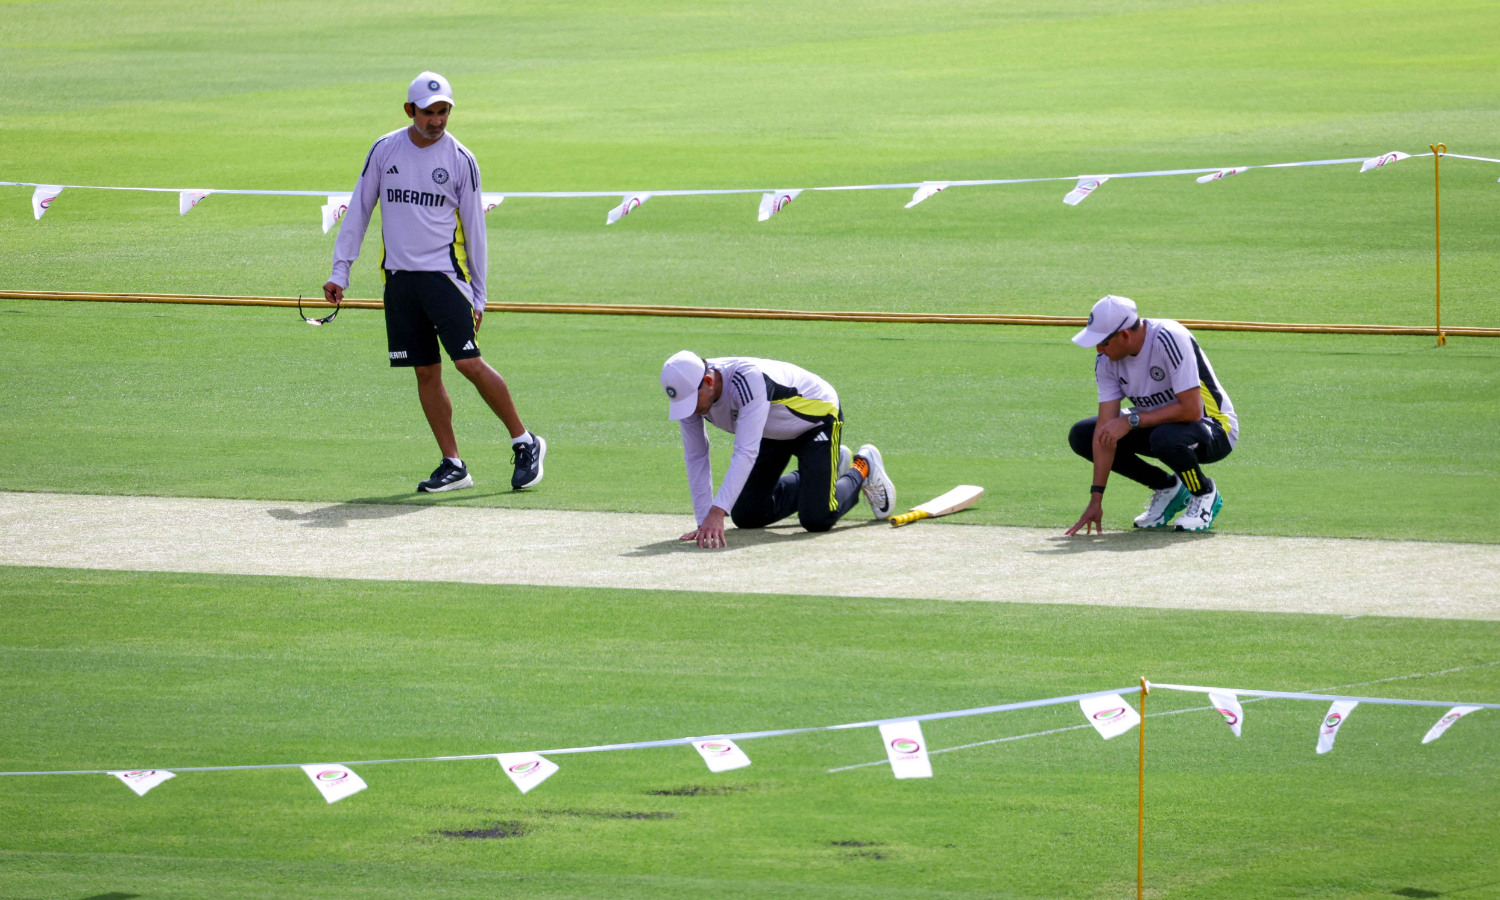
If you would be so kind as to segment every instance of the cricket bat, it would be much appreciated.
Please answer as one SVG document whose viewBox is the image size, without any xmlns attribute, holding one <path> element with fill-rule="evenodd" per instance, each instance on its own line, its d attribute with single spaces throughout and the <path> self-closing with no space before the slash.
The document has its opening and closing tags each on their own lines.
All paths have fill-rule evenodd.
<svg viewBox="0 0 1500 900">
<path fill-rule="evenodd" d="M 892 527 L 898 527 L 921 519 L 942 516 L 969 508 L 985 492 L 982 487 L 970 485 L 960 485 L 952 490 L 905 513 L 893 516 L 889 520 Z"/>
</svg>

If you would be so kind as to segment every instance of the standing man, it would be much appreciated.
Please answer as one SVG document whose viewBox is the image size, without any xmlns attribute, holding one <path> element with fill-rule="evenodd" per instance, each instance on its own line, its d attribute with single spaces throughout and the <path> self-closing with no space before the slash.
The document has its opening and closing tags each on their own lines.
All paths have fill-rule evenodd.
<svg viewBox="0 0 1500 900">
<path fill-rule="evenodd" d="M 413 124 L 380 137 L 373 145 L 355 187 L 336 243 L 331 278 L 323 287 L 327 300 L 341 303 L 376 203 L 382 206 L 384 305 L 390 365 L 415 370 L 420 403 L 444 458 L 429 478 L 417 486 L 419 492 L 439 492 L 473 487 L 474 481 L 459 455 L 452 424 L 452 404 L 442 381 L 439 340 L 456 367 L 475 387 L 510 433 L 513 451 L 512 489 L 528 488 L 542 481 L 547 444 L 524 427 L 503 378 L 482 359 L 476 340 L 486 302 L 487 247 L 479 168 L 472 153 L 445 130 L 453 104 L 450 83 L 437 73 L 424 72 L 411 82 L 404 109 Z"/>
<path fill-rule="evenodd" d="M 1098 415 L 1075 423 L 1068 438 L 1073 451 L 1095 463 L 1089 506 L 1067 535 L 1102 527 L 1102 496 L 1111 470 L 1154 490 L 1144 512 L 1133 521 L 1136 528 L 1162 528 L 1180 511 L 1173 525 L 1176 531 L 1204 531 L 1212 525 L 1224 502 L 1213 481 L 1200 467 L 1227 457 L 1238 440 L 1239 428 L 1234 408 L 1208 360 L 1189 330 L 1174 320 L 1142 320 L 1132 299 L 1110 295 L 1099 300 L 1093 307 L 1086 328 L 1072 338 L 1076 344 L 1097 349 L 1095 366 L 1099 404 Z M 1141 459 L 1146 455 L 1166 463 L 1172 471 L 1167 473 Z M 1130 400 L 1133 406 L 1122 416 L 1121 400 Z"/>
<path fill-rule="evenodd" d="M 747 357 L 702 358 L 683 350 L 664 363 L 660 381 L 669 401 L 669 419 L 680 421 L 688 479 L 698 528 L 680 538 L 706 548 L 725 547 L 724 520 L 727 514 L 739 529 L 762 528 L 797 512 L 800 525 L 810 532 L 827 532 L 865 494 L 877 519 L 888 519 L 895 504 L 895 490 L 886 474 L 878 449 L 866 443 L 854 457 L 839 443 L 843 419 L 837 394 L 827 381 L 790 363 Z M 735 435 L 732 457 L 719 491 L 714 494 L 705 421 Z M 797 470 L 783 474 L 792 455 L 798 458 Z"/>
</svg>

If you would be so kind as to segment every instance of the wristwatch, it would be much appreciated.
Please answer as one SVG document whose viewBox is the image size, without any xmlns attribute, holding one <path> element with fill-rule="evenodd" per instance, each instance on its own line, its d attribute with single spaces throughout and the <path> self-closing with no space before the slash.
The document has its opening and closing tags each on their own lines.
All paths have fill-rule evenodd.
<svg viewBox="0 0 1500 900">
<path fill-rule="evenodd" d="M 1131 428 L 1134 429 L 1140 427 L 1140 418 L 1139 414 L 1132 410 L 1127 416 L 1127 420 Z"/>
</svg>

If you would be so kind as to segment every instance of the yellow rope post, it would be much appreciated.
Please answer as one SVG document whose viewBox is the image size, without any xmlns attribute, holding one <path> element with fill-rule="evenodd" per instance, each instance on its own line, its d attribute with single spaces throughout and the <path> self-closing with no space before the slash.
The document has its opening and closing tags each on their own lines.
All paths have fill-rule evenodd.
<svg viewBox="0 0 1500 900">
<path fill-rule="evenodd" d="M 1143 900 L 1144 876 L 1144 814 L 1145 792 L 1145 762 L 1146 742 L 1145 733 L 1146 697 L 1149 692 L 1148 681 L 1142 675 L 1139 701 L 1141 720 L 1139 727 L 1139 767 L 1138 780 L 1139 784 L 1138 805 L 1138 859 L 1137 900 Z"/>
<path fill-rule="evenodd" d="M 1435 293 L 1437 346 L 1446 346 L 1446 337 L 1441 324 L 1441 254 L 1440 231 L 1440 192 L 1439 163 L 1441 156 L 1447 151 L 1444 143 L 1429 145 L 1433 153 L 1434 163 L 1435 219 Z"/>
</svg>

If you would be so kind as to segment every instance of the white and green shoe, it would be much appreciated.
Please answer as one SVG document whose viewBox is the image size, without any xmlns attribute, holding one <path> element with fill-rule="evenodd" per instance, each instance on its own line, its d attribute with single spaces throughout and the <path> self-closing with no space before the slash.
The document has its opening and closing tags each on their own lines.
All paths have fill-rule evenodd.
<svg viewBox="0 0 1500 900">
<path fill-rule="evenodd" d="M 1188 506 L 1191 496 L 1179 477 L 1174 486 L 1153 492 L 1145 507 L 1145 511 L 1134 519 L 1134 527 L 1144 529 L 1156 529 L 1166 527 L 1172 517 Z"/>
<path fill-rule="evenodd" d="M 1174 530 L 1181 532 L 1203 531 L 1210 528 L 1223 505 L 1223 499 L 1216 486 L 1207 495 L 1191 496 L 1187 508 L 1177 519 L 1174 524 Z"/>
</svg>

